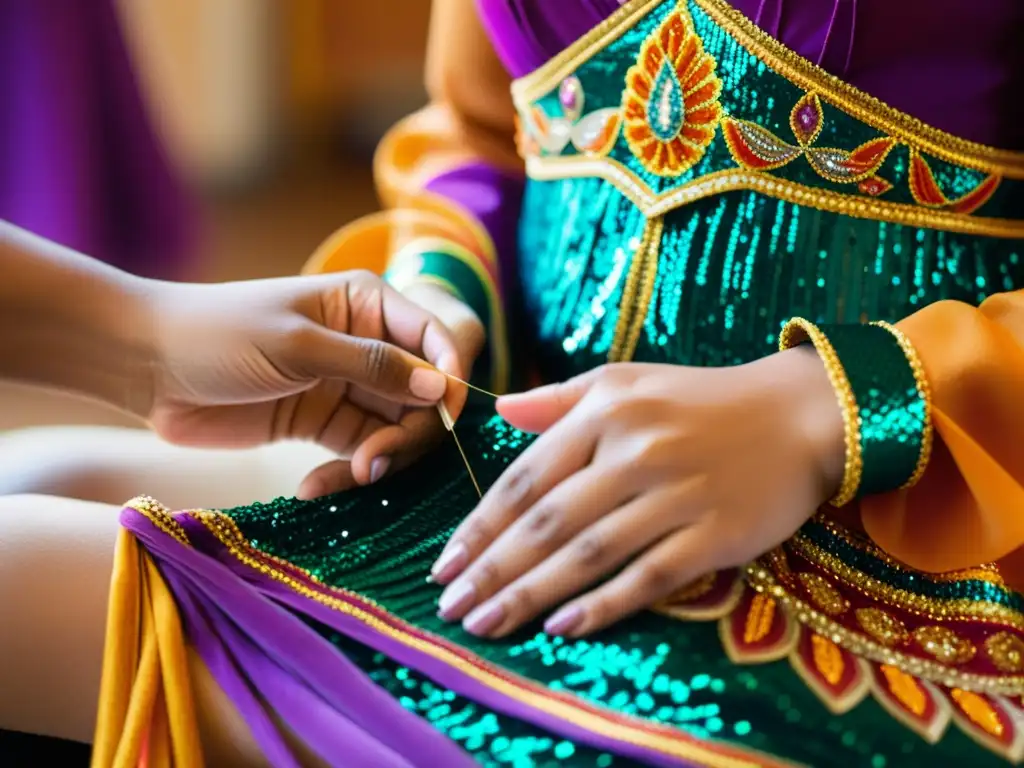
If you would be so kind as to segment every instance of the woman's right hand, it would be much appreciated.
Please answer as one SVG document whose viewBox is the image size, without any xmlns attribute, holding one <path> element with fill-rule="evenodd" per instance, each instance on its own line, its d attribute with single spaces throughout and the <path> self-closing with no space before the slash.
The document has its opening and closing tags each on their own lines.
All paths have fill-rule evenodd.
<svg viewBox="0 0 1024 768">
<path fill-rule="evenodd" d="M 485 339 L 482 324 L 468 307 L 436 285 L 409 286 L 403 295 L 369 272 L 344 272 L 316 276 L 209 285 L 167 284 L 144 281 L 141 316 L 132 325 L 153 327 L 146 403 L 137 409 L 163 438 L 176 444 L 213 447 L 245 447 L 283 439 L 316 441 L 339 456 L 312 471 L 302 483 L 298 496 L 312 498 L 374 481 L 416 459 L 444 430 L 434 406 L 442 397 L 454 417 L 463 409 L 467 391 L 438 372 L 465 379 Z"/>
<path fill-rule="evenodd" d="M 429 312 L 449 332 L 457 354 L 457 362 L 445 368 L 445 372 L 462 379 L 469 379 L 475 362 L 485 344 L 486 332 L 483 323 L 470 307 L 437 284 L 423 282 L 405 286 L 401 295 Z M 444 436 L 444 428 L 435 409 L 406 408 L 394 423 L 378 429 L 363 441 L 359 449 L 360 454 L 375 457 L 375 466 L 382 474 L 407 467 Z M 350 460 L 338 459 L 320 467 L 305 480 L 299 497 L 316 496 L 345 489 L 351 485 L 352 470 Z M 464 407 L 468 393 L 466 386 L 450 381 L 443 401 L 452 417 L 457 418 Z M 321 483 L 328 489 L 320 493 L 308 487 Z"/>
</svg>

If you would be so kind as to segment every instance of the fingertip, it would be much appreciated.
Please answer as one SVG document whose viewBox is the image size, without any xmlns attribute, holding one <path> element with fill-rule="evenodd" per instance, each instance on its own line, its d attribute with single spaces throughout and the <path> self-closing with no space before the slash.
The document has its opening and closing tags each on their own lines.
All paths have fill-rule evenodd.
<svg viewBox="0 0 1024 768">
<path fill-rule="evenodd" d="M 321 497 L 327 494 L 326 485 L 319 478 L 309 475 L 301 482 L 296 494 L 296 498 L 303 501 L 310 501 Z"/>
</svg>

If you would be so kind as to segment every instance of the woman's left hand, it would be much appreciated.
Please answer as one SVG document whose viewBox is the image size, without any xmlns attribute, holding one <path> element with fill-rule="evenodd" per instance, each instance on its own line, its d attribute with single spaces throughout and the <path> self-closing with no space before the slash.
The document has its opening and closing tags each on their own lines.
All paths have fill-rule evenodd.
<svg viewBox="0 0 1024 768">
<path fill-rule="evenodd" d="M 439 602 L 439 614 L 479 636 L 499 637 L 560 606 L 544 627 L 549 633 L 575 637 L 592 632 L 662 600 L 706 573 L 747 563 L 790 537 L 837 488 L 842 478 L 845 453 L 841 413 L 822 363 L 811 347 L 786 351 L 743 366 L 716 369 L 647 364 L 611 364 L 569 381 L 498 401 L 499 413 L 516 428 L 544 434 L 511 465 L 453 536 L 433 569 L 434 580 L 448 585 Z"/>
</svg>

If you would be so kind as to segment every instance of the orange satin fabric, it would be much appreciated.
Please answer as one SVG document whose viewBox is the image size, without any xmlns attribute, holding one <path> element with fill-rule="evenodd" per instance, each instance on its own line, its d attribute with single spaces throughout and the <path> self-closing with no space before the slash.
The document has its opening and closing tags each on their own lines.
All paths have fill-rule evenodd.
<svg viewBox="0 0 1024 768">
<path fill-rule="evenodd" d="M 121 529 L 115 555 L 106 632 L 99 708 L 91 764 L 95 768 L 170 768 L 174 766 L 202 768 L 204 761 L 195 714 L 183 632 L 174 599 L 155 564 L 128 530 Z"/>
<path fill-rule="evenodd" d="M 879 545 L 906 564 L 924 571 L 948 571 L 999 560 L 1005 578 L 1017 589 L 1024 584 L 1024 396 L 1024 290 L 994 295 L 977 308 L 949 300 L 928 306 L 897 324 L 918 350 L 932 391 L 936 446 L 925 475 L 914 488 L 862 499 L 860 510 L 865 530 Z"/>
<path fill-rule="evenodd" d="M 424 190 L 427 183 L 439 175 L 468 163 L 483 162 L 517 173 L 524 172 L 514 144 L 514 110 L 510 93 L 511 79 L 496 56 L 475 12 L 474 0 L 434 0 L 426 66 L 426 78 L 431 104 L 396 124 L 381 141 L 374 157 L 374 176 L 385 212 L 360 219 L 336 232 L 317 252 L 303 271 L 310 273 L 348 269 L 369 269 L 380 275 L 387 266 L 388 259 L 408 242 L 419 237 L 445 237 L 477 254 L 496 278 L 494 247 L 487 233 L 470 213 L 451 201 Z"/>
</svg>

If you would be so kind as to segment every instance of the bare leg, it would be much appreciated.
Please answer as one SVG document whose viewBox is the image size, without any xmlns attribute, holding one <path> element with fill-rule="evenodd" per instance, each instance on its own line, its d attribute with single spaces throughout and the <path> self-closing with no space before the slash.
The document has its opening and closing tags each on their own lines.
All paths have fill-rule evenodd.
<svg viewBox="0 0 1024 768">
<path fill-rule="evenodd" d="M 92 741 L 98 700 L 108 595 L 119 507 L 54 497 L 24 495 L 0 497 L 0 728 L 87 742 Z M 214 681 L 194 652 L 190 652 L 190 670 L 202 743 L 209 764 L 231 768 L 262 768 L 267 765 L 238 711 Z M 303 766 L 323 766 L 304 745 L 289 739 Z"/>
<path fill-rule="evenodd" d="M 120 504 L 141 493 L 152 496 L 171 508 L 226 508 L 294 493 L 306 473 L 334 456 L 321 447 L 305 443 L 283 443 L 244 451 L 192 449 L 169 445 L 147 430 L 110 427 L 38 427 L 0 434 L 0 495 L 41 494 Z"/>
</svg>

